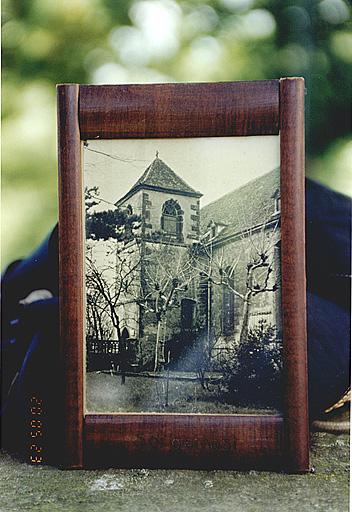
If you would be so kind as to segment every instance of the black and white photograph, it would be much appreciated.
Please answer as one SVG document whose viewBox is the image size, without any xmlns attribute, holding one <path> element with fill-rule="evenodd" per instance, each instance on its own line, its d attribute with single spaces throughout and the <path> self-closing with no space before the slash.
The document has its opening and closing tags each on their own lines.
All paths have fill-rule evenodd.
<svg viewBox="0 0 352 512">
<path fill-rule="evenodd" d="M 282 339 L 280 245 L 280 155 L 279 136 L 167 139 L 88 140 L 83 143 L 85 223 L 85 267 L 86 411 L 90 413 L 127 413 L 274 414 L 281 409 Z"/>
</svg>

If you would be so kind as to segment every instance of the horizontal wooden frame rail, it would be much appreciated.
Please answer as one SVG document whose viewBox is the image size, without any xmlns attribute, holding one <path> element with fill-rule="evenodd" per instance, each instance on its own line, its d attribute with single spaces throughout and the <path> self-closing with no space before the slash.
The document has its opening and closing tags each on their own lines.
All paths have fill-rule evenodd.
<svg viewBox="0 0 352 512">
<path fill-rule="evenodd" d="M 93 86 L 70 84 L 58 85 L 58 117 L 60 210 L 59 235 L 60 269 L 60 318 L 63 367 L 65 382 L 65 433 L 63 467 L 76 468 L 109 465 L 125 467 L 149 466 L 168 467 L 220 467 L 272 469 L 285 468 L 293 472 L 307 472 L 309 468 L 305 289 L 304 220 L 304 80 L 299 78 L 277 80 L 224 83 Z M 205 137 L 275 135 L 281 134 L 281 217 L 282 289 L 285 375 L 285 407 L 283 416 L 263 416 L 156 414 L 84 414 L 84 359 L 83 354 L 84 290 L 83 264 L 84 260 L 83 211 L 82 141 L 88 139 Z M 149 442 L 150 436 L 157 437 L 160 443 Z M 226 445 L 229 449 L 226 456 L 223 450 Z M 152 445 L 154 463 L 150 459 Z M 208 443 L 210 434 L 214 443 Z M 146 442 L 141 441 L 142 432 Z"/>
<path fill-rule="evenodd" d="M 107 86 L 81 86 L 79 106 L 80 130 L 82 139 L 147 138 L 213 137 L 224 136 L 274 135 L 279 133 L 279 80 L 266 81 L 234 82 L 229 88 L 229 83 L 214 83 L 162 84 Z"/>
<path fill-rule="evenodd" d="M 97 415 L 87 415 L 85 423 L 85 447 L 86 453 L 85 462 L 88 467 L 144 467 L 155 468 L 168 467 L 217 468 L 280 469 L 285 465 L 284 458 L 283 421 L 282 416 L 257 416 L 245 415 L 241 416 L 185 414 L 132 414 L 114 415 L 101 414 Z"/>
</svg>

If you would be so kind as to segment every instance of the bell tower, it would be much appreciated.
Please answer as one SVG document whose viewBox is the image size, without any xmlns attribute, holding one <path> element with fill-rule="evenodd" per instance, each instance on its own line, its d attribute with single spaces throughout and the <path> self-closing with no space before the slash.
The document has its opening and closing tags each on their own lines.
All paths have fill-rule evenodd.
<svg viewBox="0 0 352 512">
<path fill-rule="evenodd" d="M 130 206 L 135 213 L 141 212 L 142 224 L 142 237 L 153 242 L 160 242 L 167 241 L 174 244 L 187 245 L 199 240 L 200 230 L 200 199 L 203 195 L 191 187 L 172 169 L 159 157 L 159 151 L 157 151 L 154 159 L 128 193 L 115 203 L 116 206 Z"/>
</svg>

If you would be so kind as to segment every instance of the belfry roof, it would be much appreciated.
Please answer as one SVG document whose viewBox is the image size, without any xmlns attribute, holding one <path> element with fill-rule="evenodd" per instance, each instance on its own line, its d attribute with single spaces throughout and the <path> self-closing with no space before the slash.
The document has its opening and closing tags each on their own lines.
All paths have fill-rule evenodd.
<svg viewBox="0 0 352 512">
<path fill-rule="evenodd" d="M 170 168 L 164 161 L 160 159 L 157 152 L 156 157 L 146 169 L 142 175 L 126 195 L 115 203 L 117 206 L 140 189 L 145 189 L 162 191 L 176 193 L 183 195 L 191 196 L 199 198 L 203 195 L 191 187 Z"/>
</svg>

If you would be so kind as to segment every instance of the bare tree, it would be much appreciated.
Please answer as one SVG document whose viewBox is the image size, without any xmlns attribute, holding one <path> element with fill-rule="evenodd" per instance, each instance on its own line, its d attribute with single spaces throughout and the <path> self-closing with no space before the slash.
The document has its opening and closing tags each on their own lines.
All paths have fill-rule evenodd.
<svg viewBox="0 0 352 512">
<path fill-rule="evenodd" d="M 241 344 L 246 340 L 252 304 L 256 296 L 269 292 L 275 292 L 278 287 L 276 281 L 272 277 L 274 269 L 274 248 L 280 238 L 279 227 L 279 217 L 270 215 L 264 211 L 264 221 L 259 224 L 255 224 L 252 219 L 242 218 L 242 225 L 249 226 L 236 233 L 236 247 L 231 254 L 230 249 L 218 248 L 215 252 L 216 239 L 204 238 L 200 245 L 199 253 L 203 256 L 199 259 L 198 268 L 208 278 L 209 282 L 215 285 L 228 288 L 243 304 L 240 328 L 239 343 Z M 238 208 L 243 215 L 244 209 Z"/>
<path fill-rule="evenodd" d="M 163 344 L 161 340 L 161 329 L 167 314 L 171 309 L 180 307 L 180 295 L 186 293 L 195 277 L 195 269 L 192 255 L 187 248 L 178 246 L 164 239 L 164 241 L 156 243 L 149 242 L 146 244 L 145 255 L 143 260 L 144 270 L 144 282 L 142 283 L 139 304 L 143 307 L 145 311 L 155 315 L 156 329 L 156 336 L 154 350 L 154 373 L 158 370 L 159 363 L 164 363 Z"/>
<path fill-rule="evenodd" d="M 124 346 L 125 340 L 122 339 L 118 311 L 118 304 L 122 297 L 126 295 L 136 278 L 136 273 L 140 266 L 139 247 L 135 237 L 140 227 L 140 217 L 133 214 L 129 208 L 121 209 L 101 198 L 99 188 L 95 186 L 90 188 L 85 188 L 86 232 L 86 278 L 87 306 L 86 310 L 88 332 L 92 332 L 98 340 L 111 336 L 111 325 L 115 333 L 118 341 L 120 360 L 124 358 Z M 114 208 L 96 212 L 94 208 L 102 203 L 106 203 Z M 122 370 L 122 382 L 125 383 L 125 376 Z"/>
<path fill-rule="evenodd" d="M 104 302 L 99 292 L 93 288 L 87 289 L 86 300 L 87 300 L 86 309 L 87 331 L 87 338 L 94 339 L 109 339 L 112 334 L 112 328 L 109 321 L 109 316 L 106 312 L 106 308 L 104 306 Z"/>
<path fill-rule="evenodd" d="M 110 240 L 107 242 L 99 241 L 90 243 L 90 249 L 87 248 L 86 255 L 86 279 L 87 299 L 88 305 L 94 304 L 94 310 L 98 312 L 96 316 L 97 322 L 107 315 L 114 329 L 119 345 L 119 353 L 122 363 L 126 354 L 121 334 L 120 321 L 118 311 L 118 306 L 129 294 L 133 294 L 133 287 L 137 287 L 140 267 L 140 256 L 138 244 L 134 241 L 127 246 L 122 242 L 114 240 Z M 122 364 L 122 383 L 125 383 L 125 378 L 124 365 Z M 102 257 L 98 258 L 97 251 L 98 247 L 102 253 Z M 103 246 L 105 246 L 105 251 L 101 251 Z"/>
</svg>

